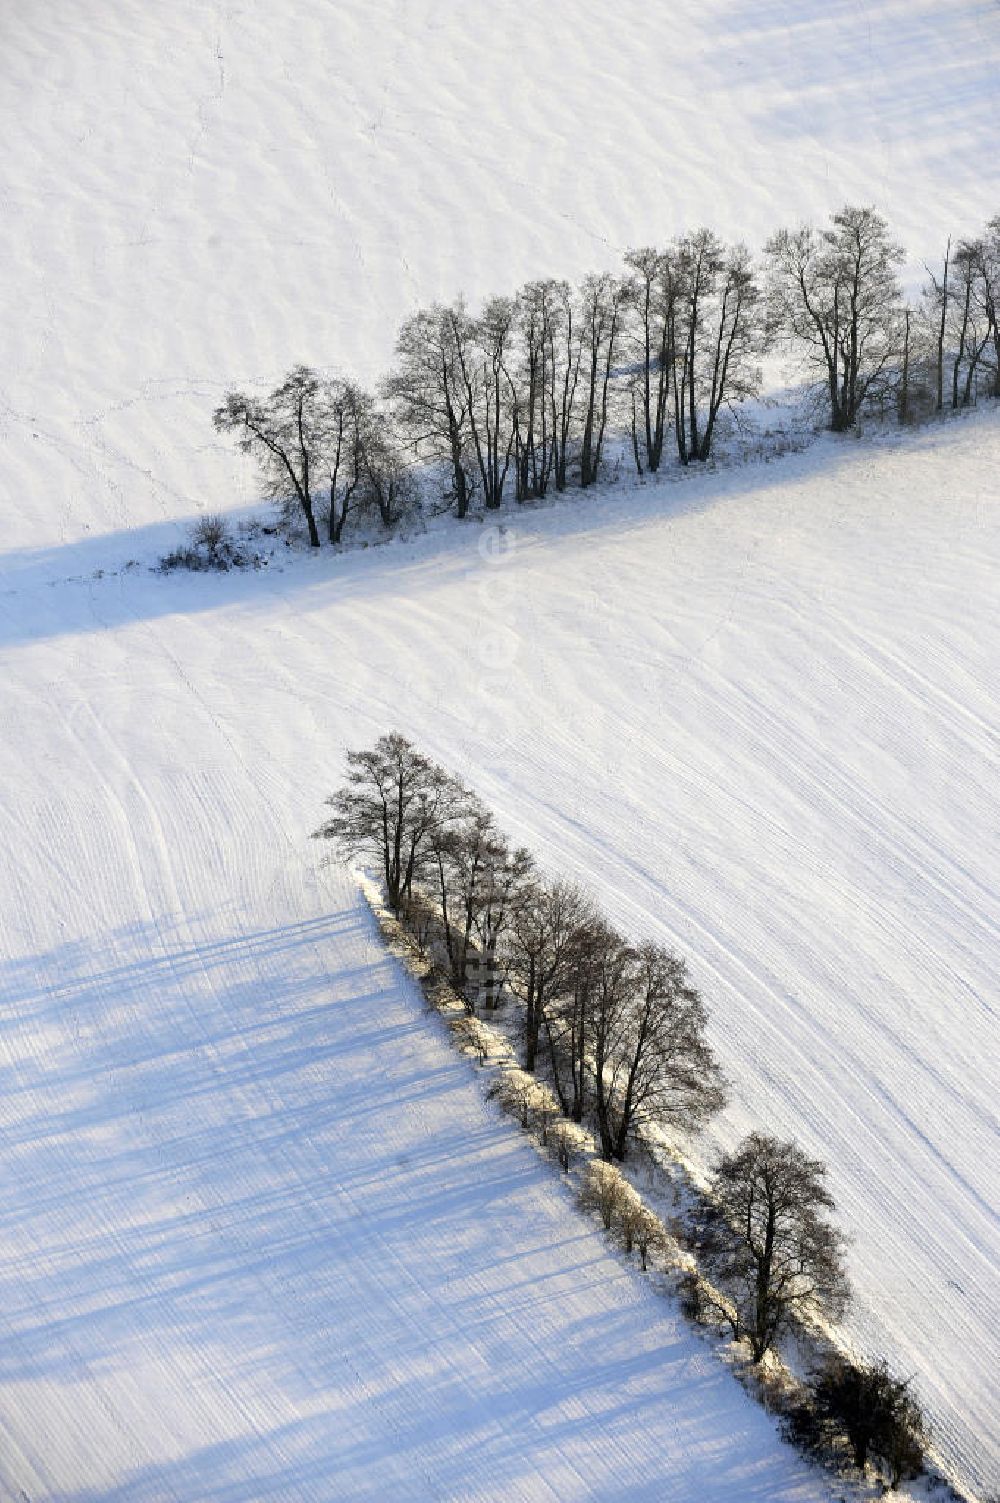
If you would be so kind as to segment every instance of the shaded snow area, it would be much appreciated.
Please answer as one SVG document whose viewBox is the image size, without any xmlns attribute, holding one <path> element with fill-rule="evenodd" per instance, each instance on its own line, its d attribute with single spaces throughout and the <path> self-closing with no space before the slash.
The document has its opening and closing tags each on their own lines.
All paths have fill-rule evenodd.
<svg viewBox="0 0 1000 1503">
<path fill-rule="evenodd" d="M 261 572 L 162 578 L 140 566 L 175 544 L 193 515 L 258 504 L 254 471 L 212 432 L 209 413 L 229 385 L 275 381 L 298 359 L 375 380 L 403 316 L 428 300 L 509 290 L 530 275 L 575 276 L 703 222 L 759 245 L 771 228 L 857 201 L 877 203 L 909 250 L 909 285 L 944 244 L 999 211 L 1000 7 L 938 0 L 682 0 L 669 5 L 371 0 L 8 4 L 0 53 L 0 324 L 0 1496 L 22 1503 L 233 1503 L 398 1499 L 764 1503 L 829 1495 L 667 1300 L 617 1260 L 517 1130 L 484 1107 L 476 1080 L 384 948 L 348 874 L 308 839 L 353 747 L 395 727 L 468 781 L 544 864 L 580 878 L 628 933 L 676 945 L 705 996 L 733 1100 L 699 1148 L 703 1161 L 753 1127 L 795 1137 L 828 1164 L 857 1296 L 847 1329 L 856 1349 L 913 1376 L 944 1464 L 976 1496 L 1000 1495 L 997 1112 L 1000 418 L 996 410 L 891 440 L 823 440 L 784 460 L 598 493 L 361 552 L 284 555 Z"/>
<path fill-rule="evenodd" d="M 12 972 L 17 1023 L 4 1025 L 3 1343 L 0 1478 L 4 1498 L 102 1500 L 555 1498 L 810 1499 L 826 1495 L 801 1462 L 777 1444 L 770 1424 L 668 1306 L 616 1264 L 509 1123 L 489 1120 L 469 1073 L 389 961 L 348 883 L 302 880 L 295 860 L 261 860 L 260 837 L 285 846 L 275 821 L 240 812 L 260 796 L 252 778 L 224 755 L 211 724 L 195 709 L 218 780 L 215 799 L 197 773 L 175 780 L 164 819 L 121 768 L 116 731 L 93 752 L 115 763 L 98 785 L 90 772 L 93 822 L 61 847 L 67 862 L 78 838 L 113 871 L 77 891 L 88 913 L 106 899 L 131 921 L 62 945 Z M 61 751 L 79 750 L 70 710 L 58 733 Z M 217 873 L 216 893 L 187 880 L 192 866 Z M 190 820 L 202 829 L 178 849 L 177 822 Z M 242 878 L 212 851 L 222 841 Z"/>
</svg>

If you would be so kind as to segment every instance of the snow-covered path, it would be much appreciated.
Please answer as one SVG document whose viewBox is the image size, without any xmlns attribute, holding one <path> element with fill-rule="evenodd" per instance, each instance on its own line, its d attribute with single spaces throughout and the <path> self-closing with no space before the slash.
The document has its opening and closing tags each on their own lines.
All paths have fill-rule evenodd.
<svg viewBox="0 0 1000 1503">
<path fill-rule="evenodd" d="M 341 772 L 342 750 L 394 724 L 466 776 L 539 856 L 584 877 L 623 926 L 677 943 L 706 994 L 735 1099 L 713 1139 L 725 1143 L 751 1124 L 795 1134 L 829 1163 L 859 1293 L 854 1336 L 916 1376 L 944 1455 L 983 1494 L 997 1477 L 997 1184 L 996 619 L 998 423 L 993 415 L 886 447 L 829 444 L 776 465 L 527 515 L 502 537 L 478 526 L 355 556 L 299 560 L 275 575 L 26 583 L 0 600 L 6 692 L 0 770 L 0 838 L 7 853 L 0 1102 L 9 1190 L 0 1231 L 4 1448 L 29 1495 L 152 1497 L 191 1495 L 191 1477 L 252 1473 L 303 1496 L 335 1497 L 329 1463 L 377 1496 L 400 1460 L 448 1497 L 471 1466 L 483 1496 L 575 1496 L 574 1467 L 607 1499 L 625 1476 L 633 1495 L 698 1496 L 777 1496 L 794 1473 L 661 1309 L 620 1280 L 604 1293 L 602 1255 L 504 1131 L 487 1126 L 457 1065 L 374 946 L 347 885 L 306 839 Z M 734 1482 L 725 1434 L 734 1404 L 763 1480 Z M 602 1407 L 611 1438 L 605 1475 L 588 1418 Z M 552 1390 L 556 1409 L 527 1433 L 523 1415 Z M 551 1332 L 565 1359 L 558 1378 L 544 1353 Z M 613 1382 L 593 1382 L 594 1338 Z"/>
</svg>

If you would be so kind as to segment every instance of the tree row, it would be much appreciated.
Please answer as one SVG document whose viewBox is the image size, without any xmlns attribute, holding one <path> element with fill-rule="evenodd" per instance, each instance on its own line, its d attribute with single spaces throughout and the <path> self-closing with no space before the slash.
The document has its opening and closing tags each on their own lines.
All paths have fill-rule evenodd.
<svg viewBox="0 0 1000 1503">
<path fill-rule="evenodd" d="M 312 546 L 340 542 L 351 519 L 371 516 L 390 530 L 416 502 L 419 472 L 457 516 L 595 484 L 606 470 L 609 448 L 625 446 L 639 475 L 660 471 L 672 449 L 683 466 L 710 458 L 722 413 L 761 389 L 761 359 L 768 350 L 787 350 L 815 383 L 830 430 L 845 432 L 867 411 L 895 412 L 901 422 L 1000 393 L 1000 215 L 979 236 L 949 244 L 916 303 L 905 302 L 897 273 L 905 255 L 884 218 L 871 208 L 848 205 L 825 226 L 778 230 L 756 259 L 744 244 L 727 244 L 708 228 L 682 235 L 666 247 L 629 250 L 621 272 L 587 275 L 577 287 L 557 278 L 534 281 L 471 312 L 463 301 L 417 310 L 398 331 L 393 367 L 374 394 L 352 380 L 297 366 L 265 397 L 232 390 L 214 413 L 214 423 L 258 462 L 263 483 L 287 523 L 304 527 Z"/>
<path fill-rule="evenodd" d="M 344 854 L 378 862 L 388 905 L 465 1001 L 469 1045 L 481 1052 L 486 1046 L 474 1014 L 495 1009 L 503 992 L 513 999 L 519 1015 L 524 1080 L 512 1079 L 524 1119 L 537 1106 L 530 1083 L 542 1066 L 563 1118 L 591 1126 L 603 1161 L 624 1161 L 634 1140 L 654 1130 L 696 1131 L 725 1103 L 723 1075 L 707 1039 L 707 1011 L 682 959 L 661 944 L 631 941 L 614 927 L 582 887 L 540 871 L 528 851 L 511 845 L 480 797 L 396 732 L 363 750 L 347 752 L 348 781 L 327 801 L 333 812 L 315 837 L 334 840 Z M 791 1320 L 808 1309 L 838 1315 L 848 1294 L 840 1236 L 824 1216 L 833 1204 L 824 1184 L 824 1170 L 793 1145 L 758 1136 L 718 1165 L 712 1206 L 697 1232 L 703 1259 L 727 1291 L 723 1312 L 738 1339 L 747 1339 L 759 1362 Z M 734 1244 L 726 1230 L 745 1227 L 746 1235 Z"/>
<path fill-rule="evenodd" d="M 582 887 L 541 872 L 528 851 L 511 844 L 480 797 L 396 732 L 348 755 L 347 782 L 327 801 L 332 813 L 315 835 L 335 842 L 344 854 L 377 863 L 388 904 L 466 1007 L 451 1023 L 456 1039 L 486 1062 L 492 1034 L 475 1012 L 491 1013 L 505 995 L 516 1005 L 522 1066 L 501 1071 L 491 1092 L 527 1129 L 533 1122 L 565 1171 L 580 1148 L 582 1122 L 592 1129 L 600 1157 L 585 1169 L 580 1198 L 642 1263 L 665 1242 L 665 1229 L 613 1165 L 656 1129 L 691 1131 L 701 1128 L 726 1100 L 722 1074 L 706 1037 L 707 1011 L 682 959 L 662 945 L 633 942 L 618 932 Z M 850 1296 L 843 1237 L 830 1218 L 835 1208 L 824 1166 L 792 1142 L 755 1132 L 718 1159 L 708 1189 L 689 1214 L 686 1237 L 701 1273 L 689 1280 L 698 1317 L 723 1322 L 757 1364 L 801 1323 L 842 1317 Z M 786 1428 L 796 1443 L 828 1460 L 879 1461 L 892 1481 L 920 1470 L 925 1440 L 922 1415 L 907 1383 L 894 1379 L 883 1363 L 859 1364 L 831 1355 L 786 1414 Z"/>
<path fill-rule="evenodd" d="M 524 1070 L 534 1073 L 542 1050 L 561 1111 L 574 1122 L 593 1118 L 604 1158 L 624 1160 L 630 1140 L 645 1126 L 697 1128 L 724 1103 L 722 1076 L 705 1036 L 707 1012 L 682 959 L 660 945 L 631 942 L 613 927 L 579 886 L 541 873 L 527 850 L 512 847 L 479 797 L 397 734 L 382 737 L 372 749 L 348 753 L 349 781 L 330 801 L 334 813 L 316 835 L 336 840 L 344 852 L 379 861 L 389 905 L 441 962 L 471 1014 L 478 998 L 494 1006 L 502 984 L 523 1010 Z"/>
</svg>

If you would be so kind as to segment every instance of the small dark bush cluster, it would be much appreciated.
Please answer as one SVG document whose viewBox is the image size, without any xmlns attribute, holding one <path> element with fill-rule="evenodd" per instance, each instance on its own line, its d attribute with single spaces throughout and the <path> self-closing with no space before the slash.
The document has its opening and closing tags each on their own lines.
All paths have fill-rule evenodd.
<svg viewBox="0 0 1000 1503">
<path fill-rule="evenodd" d="M 924 1418 L 908 1382 L 894 1378 L 883 1360 L 872 1364 L 856 1363 L 839 1356 L 832 1357 L 810 1382 L 807 1397 L 794 1406 L 784 1420 L 785 1435 L 803 1450 L 838 1469 L 848 1463 L 863 1472 L 870 1466 L 891 1488 L 922 1473 L 927 1440 Z"/>
<path fill-rule="evenodd" d="M 265 397 L 232 390 L 214 413 L 214 425 L 256 458 L 267 493 L 277 501 L 285 524 L 302 524 L 312 545 L 341 543 L 348 527 L 367 518 L 391 531 L 416 507 L 416 466 L 435 479 L 442 508 L 464 516 L 591 485 L 608 474 L 610 454 L 629 453 L 638 475 L 658 473 L 672 450 L 681 466 L 708 461 L 724 416 L 760 390 L 762 354 L 786 348 L 812 377 L 827 427 L 837 433 L 852 430 L 866 413 L 907 423 L 1000 393 L 1000 215 L 977 236 L 949 245 L 916 304 L 904 301 L 897 273 L 905 255 L 874 208 L 846 205 L 825 225 L 778 230 L 757 258 L 742 244 L 726 244 L 708 228 L 680 235 L 667 246 L 630 249 L 620 270 L 589 275 L 577 286 L 552 278 L 534 281 L 471 312 L 463 301 L 416 310 L 398 332 L 394 364 L 375 394 L 350 381 L 298 365 Z"/>
<path fill-rule="evenodd" d="M 180 569 L 195 571 L 227 571 L 233 568 L 260 568 L 266 561 L 262 554 L 236 542 L 226 519 L 220 515 L 210 514 L 199 519 L 192 528 L 189 543 L 172 551 L 160 561 L 160 572 L 170 572 Z"/>
</svg>

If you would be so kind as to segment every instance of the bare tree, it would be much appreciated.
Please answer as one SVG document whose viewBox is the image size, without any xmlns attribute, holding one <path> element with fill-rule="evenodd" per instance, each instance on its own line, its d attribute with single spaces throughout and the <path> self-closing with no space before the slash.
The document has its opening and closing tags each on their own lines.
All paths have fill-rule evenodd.
<svg viewBox="0 0 1000 1503">
<path fill-rule="evenodd" d="M 466 1013 L 448 1018 L 447 1026 L 461 1048 L 469 1051 L 476 1055 L 480 1066 L 484 1066 L 489 1059 L 493 1041 L 489 1029 L 478 1019 Z"/>
<path fill-rule="evenodd" d="M 627 1193 L 622 1198 L 619 1208 L 618 1233 L 624 1252 L 630 1256 L 636 1245 L 636 1237 L 645 1208 L 638 1194 L 631 1185 L 627 1185 Z"/>
<path fill-rule="evenodd" d="M 619 349 L 628 296 L 628 282 L 607 273 L 585 277 L 579 292 L 578 312 L 581 346 L 580 367 L 583 379 L 583 422 L 580 453 L 580 483 L 584 489 L 595 483 L 599 474 L 607 426 L 612 373 Z"/>
<path fill-rule="evenodd" d="M 658 946 L 632 946 L 569 887 L 535 895 L 535 905 L 513 916 L 508 944 L 515 951 L 511 971 L 516 992 L 533 1001 L 529 1009 L 529 1045 L 538 1027 L 546 1038 L 555 1089 L 564 1112 L 578 1122 L 592 1104 L 603 1158 L 625 1158 L 630 1137 L 638 1127 L 655 1124 L 695 1129 L 723 1103 L 721 1075 L 704 1035 L 706 1015 L 700 996 L 688 983 L 684 962 Z"/>
<path fill-rule="evenodd" d="M 586 1139 L 581 1129 L 571 1121 L 557 1119 L 548 1129 L 548 1144 L 563 1171 L 568 1172 L 574 1157 L 586 1149 Z"/>
<path fill-rule="evenodd" d="M 442 769 L 418 752 L 405 737 L 396 732 L 380 737 L 372 749 L 347 753 L 349 771 L 346 785 L 326 801 L 335 812 L 314 834 L 314 838 L 335 840 L 345 854 L 373 855 L 381 864 L 389 907 L 396 913 L 410 899 L 420 863 L 426 852 L 431 834 L 454 817 L 455 810 L 465 793 Z"/>
<path fill-rule="evenodd" d="M 444 462 L 449 467 L 456 514 L 461 519 L 467 515 L 471 494 L 470 476 L 467 467 L 471 435 L 469 398 L 463 373 L 463 355 L 470 336 L 468 316 L 461 301 L 447 308 L 437 304 L 413 314 L 403 323 L 396 342 L 396 368 L 386 379 L 383 388 L 416 454 Z"/>
<path fill-rule="evenodd" d="M 636 951 L 612 926 L 600 919 L 590 925 L 578 944 L 576 987 L 581 998 L 579 1056 L 581 1082 L 586 1068 L 590 1069 L 594 1090 L 594 1100 L 602 1157 L 608 1161 L 614 1156 L 619 1088 L 624 1069 L 623 1060 L 630 1044 L 631 1003 L 635 981 Z"/>
<path fill-rule="evenodd" d="M 941 413 L 944 403 L 944 358 L 949 306 L 949 277 L 951 261 L 951 237 L 946 244 L 940 281 L 925 263 L 930 281 L 924 291 L 924 302 L 929 319 L 933 320 L 936 333 L 936 410 Z"/>
<path fill-rule="evenodd" d="M 551 882 L 539 878 L 523 887 L 519 900 L 512 907 L 505 936 L 504 953 L 509 986 L 525 1007 L 524 1068 L 530 1072 L 535 1070 L 543 1021 L 551 998 L 557 998 L 564 990 L 568 981 L 569 965 L 580 929 L 594 918 L 591 902 L 578 887 L 561 879 Z"/>
<path fill-rule="evenodd" d="M 707 1016 L 700 995 L 689 985 L 684 962 L 658 945 L 632 946 L 605 923 L 590 926 L 578 968 L 586 996 L 582 1011 L 582 1054 L 592 1073 L 595 1112 L 602 1155 L 606 1159 L 625 1159 L 630 1136 L 639 1126 L 672 1126 L 690 1130 L 700 1125 L 724 1103 L 721 1074 L 704 1035 Z"/>
<path fill-rule="evenodd" d="M 903 259 L 903 251 L 890 237 L 888 224 L 873 208 L 846 206 L 831 220 L 831 227 L 820 232 L 811 227 L 780 231 L 767 243 L 770 321 L 775 334 L 803 353 L 808 364 L 820 368 L 827 386 L 831 429 L 837 433 L 850 429 L 890 363 L 900 351 L 900 292 L 895 268 Z"/>
<path fill-rule="evenodd" d="M 515 305 L 513 368 L 510 379 L 513 401 L 514 470 L 516 500 L 521 501 L 545 495 L 551 478 L 556 450 L 555 441 L 557 432 L 555 347 L 564 301 L 564 284 L 547 280 L 528 283 L 518 294 Z"/>
<path fill-rule="evenodd" d="M 433 869 L 443 934 L 453 981 L 458 988 L 466 987 L 471 952 L 475 946 L 488 968 L 492 968 L 501 934 L 520 887 L 527 881 L 532 861 L 526 850 L 512 851 L 490 812 L 474 794 L 454 783 L 446 819 L 439 819 L 427 835 L 427 850 Z"/>
<path fill-rule="evenodd" d="M 454 820 L 438 821 L 428 833 L 427 847 L 441 918 L 442 931 L 453 983 L 460 988 L 465 987 L 477 905 L 488 859 L 503 841 L 491 814 L 471 791 L 463 790 L 460 807 L 456 807 Z"/>
<path fill-rule="evenodd" d="M 654 1126 L 691 1130 L 700 1126 L 725 1103 L 721 1072 L 705 1036 L 707 1013 L 699 993 L 689 984 L 685 961 L 660 946 L 647 944 L 635 952 L 622 1027 L 604 1071 L 597 1075 L 598 1112 L 603 1146 L 619 1161 L 625 1157 L 630 1135 L 638 1128 Z"/>
<path fill-rule="evenodd" d="M 213 413 L 215 430 L 236 434 L 239 448 L 255 456 L 266 485 L 281 503 L 299 507 L 305 520 L 311 546 L 320 547 L 320 538 L 314 514 L 312 489 L 317 470 L 322 467 L 324 450 L 329 434 L 324 408 L 322 383 L 316 372 L 300 364 L 264 400 L 235 390 L 227 393 L 224 403 Z"/>
<path fill-rule="evenodd" d="M 558 1110 L 551 1094 L 544 1085 L 532 1075 L 515 1067 L 503 1070 L 488 1094 L 499 1101 L 504 1110 L 517 1117 L 522 1128 L 528 1130 L 532 1115 L 537 1116 L 545 1127 Z"/>
<path fill-rule="evenodd" d="M 550 398 L 554 480 L 557 492 L 565 491 L 568 483 L 568 467 L 578 406 L 578 397 L 583 349 L 580 331 L 581 321 L 576 314 L 574 297 L 567 282 L 553 284 L 552 294 L 553 316 L 548 326 L 548 355 L 551 378 Z"/>
<path fill-rule="evenodd" d="M 897 394 L 897 406 L 898 418 L 901 425 L 906 425 L 910 415 L 910 394 L 912 335 L 914 316 L 911 306 L 907 304 L 903 311 L 904 326 L 903 331 L 902 363 Z"/>
<path fill-rule="evenodd" d="M 375 510 L 386 530 L 394 527 L 414 505 L 416 493 L 412 468 L 406 461 L 393 424 L 388 414 L 379 412 L 375 421 L 364 424 L 361 436 L 361 481 L 358 508 L 367 506 Z"/>
<path fill-rule="evenodd" d="M 584 323 L 572 289 L 566 281 L 549 279 L 526 284 L 515 301 L 512 356 L 507 368 L 512 402 L 515 490 L 518 501 L 545 495 L 550 483 L 560 492 L 568 488 L 570 460 L 577 442 Z"/>
<path fill-rule="evenodd" d="M 459 310 L 448 310 L 453 324 L 452 332 L 468 408 L 472 447 L 475 456 L 485 507 L 490 510 L 500 508 L 515 443 L 514 394 L 510 370 L 514 337 L 515 304 L 512 299 L 497 297 L 489 301 L 478 319 L 470 320 Z"/>
<path fill-rule="evenodd" d="M 970 405 L 975 376 L 990 340 L 990 323 L 983 292 L 984 247 L 980 241 L 962 241 L 955 251 L 953 262 L 957 285 L 951 308 L 952 317 L 949 326 L 952 356 L 951 405 L 953 410 Z"/>
<path fill-rule="evenodd" d="M 541 1008 L 541 1021 L 545 1035 L 555 1091 L 564 1113 L 577 1123 L 582 1120 L 588 1097 L 588 1081 L 593 1075 L 593 1021 L 595 993 L 604 992 L 603 1018 L 610 1020 L 609 994 L 614 982 L 615 965 L 627 951 L 627 943 L 593 910 L 583 921 L 573 926 L 558 993 L 551 989 Z"/>
<path fill-rule="evenodd" d="M 884 1475 L 889 1487 L 894 1490 L 902 1480 L 918 1476 L 922 1471 L 927 1441 L 925 1419 L 908 1382 L 894 1378 L 884 1360 L 869 1364 L 852 1362 L 838 1355 L 830 1358 L 811 1383 L 809 1401 L 793 1410 L 786 1425 L 789 1437 L 814 1454 L 834 1453 L 842 1435 L 846 1439 L 854 1465 L 863 1473 L 871 1462 Z"/>
<path fill-rule="evenodd" d="M 988 224 L 978 243 L 980 259 L 980 295 L 992 347 L 992 395 L 1000 399 L 1000 215 L 996 215 Z"/>
<path fill-rule="evenodd" d="M 640 1256 L 641 1268 L 645 1271 L 648 1266 L 649 1253 L 666 1251 L 671 1240 L 667 1229 L 657 1215 L 646 1207 L 642 1207 L 637 1217 L 634 1230 L 634 1242 Z"/>
<path fill-rule="evenodd" d="M 631 339 L 638 367 L 630 382 L 632 446 L 637 472 L 657 473 L 662 460 L 664 442 L 669 421 L 671 385 L 676 357 L 676 323 L 679 283 L 676 252 L 645 247 L 626 251 L 625 261 L 630 273 L 629 300 L 636 319 Z"/>
<path fill-rule="evenodd" d="M 524 848 L 511 848 L 504 837 L 501 844 L 489 853 L 475 914 L 475 931 L 482 965 L 488 978 L 497 975 L 502 940 L 509 926 L 512 915 L 520 905 L 521 894 L 532 881 L 534 864 L 531 854 Z M 497 1001 L 497 989 L 492 992 L 492 1005 Z"/>
<path fill-rule="evenodd" d="M 755 394 L 760 382 L 759 358 L 764 345 L 764 330 L 760 312 L 760 294 L 751 258 L 745 246 L 726 247 L 710 230 L 702 229 L 680 240 L 677 252 L 677 320 L 680 326 L 673 372 L 675 431 L 681 464 L 709 459 L 717 418 L 725 402 Z"/>
<path fill-rule="evenodd" d="M 821 1314 L 836 1318 L 844 1312 L 849 1288 L 843 1264 L 843 1239 L 825 1216 L 835 1206 L 826 1186 L 824 1165 L 807 1157 L 795 1143 L 753 1134 L 720 1160 L 696 1228 L 696 1245 L 700 1263 L 724 1298 L 716 1308 L 730 1325 L 736 1338 L 749 1340 L 754 1362 L 759 1362 L 794 1319 Z"/>
<path fill-rule="evenodd" d="M 351 382 L 332 378 L 321 385 L 318 395 L 317 429 L 322 438 L 316 468 L 321 464 L 325 473 L 329 499 L 328 532 L 330 543 L 339 544 L 349 515 L 357 499 L 363 476 L 363 459 L 367 430 L 375 425 L 376 419 L 372 398 Z"/>
<path fill-rule="evenodd" d="M 619 1171 L 611 1164 L 598 1160 L 592 1160 L 587 1166 L 579 1192 L 580 1203 L 584 1208 L 596 1210 L 600 1214 L 604 1228 L 610 1230 L 615 1219 L 629 1205 L 635 1193 Z"/>
</svg>

